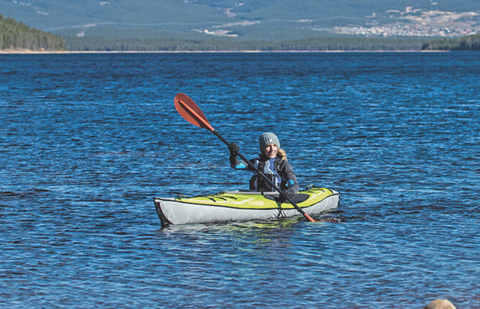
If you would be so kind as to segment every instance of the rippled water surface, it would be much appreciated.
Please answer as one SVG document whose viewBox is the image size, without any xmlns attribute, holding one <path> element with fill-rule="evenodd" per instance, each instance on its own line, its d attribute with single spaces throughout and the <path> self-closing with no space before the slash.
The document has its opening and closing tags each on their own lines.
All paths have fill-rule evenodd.
<svg viewBox="0 0 480 309">
<path fill-rule="evenodd" d="M 459 308 L 480 308 L 479 207 L 479 182 L 480 56 L 474 53 L 332 53 L 280 54 L 120 54 L 0 55 L 0 287 L 0 305 L 9 308 L 93 307 L 114 308 L 164 307 L 179 308 L 419 308 L 436 298 L 448 298 Z M 306 223 L 302 218 L 280 221 L 207 224 L 161 228 L 153 203 L 153 197 L 213 193 L 228 189 L 245 189 L 250 175 L 229 169 L 227 148 L 213 134 L 188 123 L 176 113 L 172 100 L 179 91 L 188 94 L 200 106 L 214 128 L 227 140 L 239 143 L 242 154 L 252 158 L 258 153 L 257 138 L 264 131 L 273 131 L 278 135 L 302 187 L 313 183 L 341 192 L 341 212 L 326 215 L 342 219 L 343 223 Z"/>
</svg>

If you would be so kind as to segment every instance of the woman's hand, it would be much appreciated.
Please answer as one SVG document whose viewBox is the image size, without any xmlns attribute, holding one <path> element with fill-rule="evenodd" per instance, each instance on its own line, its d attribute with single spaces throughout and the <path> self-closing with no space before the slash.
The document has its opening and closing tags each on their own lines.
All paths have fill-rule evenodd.
<svg viewBox="0 0 480 309">
<path fill-rule="evenodd" d="M 235 143 L 233 142 L 229 144 L 228 148 L 230 152 L 231 155 L 235 155 L 239 153 L 239 146 Z"/>
<path fill-rule="evenodd" d="M 285 189 L 287 190 L 283 190 L 280 194 L 279 199 L 280 202 L 284 202 L 292 198 L 295 194 L 293 190 L 291 189 Z"/>
</svg>

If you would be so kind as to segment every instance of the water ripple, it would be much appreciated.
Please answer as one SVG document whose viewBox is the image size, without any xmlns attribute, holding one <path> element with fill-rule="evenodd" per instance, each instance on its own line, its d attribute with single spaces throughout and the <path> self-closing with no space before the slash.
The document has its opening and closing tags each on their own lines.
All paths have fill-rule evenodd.
<svg viewBox="0 0 480 309">
<path fill-rule="evenodd" d="M 477 249 L 480 239 L 476 230 L 480 209 L 476 194 L 480 170 L 478 153 L 480 103 L 478 99 L 480 63 L 476 53 L 286 54 L 170 54 L 0 55 L 0 123 L 0 232 L 2 242 L 0 276 L 0 304 L 9 308 L 44 307 L 139 307 L 338 308 L 420 308 L 435 298 L 448 298 L 459 308 L 479 308 Z M 187 124 L 173 109 L 173 98 L 178 91 L 189 94 L 200 106 L 211 123 L 229 141 L 237 141 L 246 157 L 258 155 L 256 140 L 262 131 L 277 132 L 302 187 L 311 184 L 341 191 L 341 211 L 320 217 L 334 222 L 309 223 L 300 217 L 287 220 L 161 227 L 151 199 L 155 196 L 196 195 L 246 187 L 250 175 L 228 168 L 228 149 L 208 131 Z"/>
</svg>

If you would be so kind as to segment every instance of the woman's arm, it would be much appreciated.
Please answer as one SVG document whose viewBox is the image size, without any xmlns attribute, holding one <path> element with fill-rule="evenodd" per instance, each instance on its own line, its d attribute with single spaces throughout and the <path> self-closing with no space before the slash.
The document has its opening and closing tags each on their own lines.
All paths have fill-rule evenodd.
<svg viewBox="0 0 480 309">
<path fill-rule="evenodd" d="M 284 182 L 285 187 L 290 191 L 296 194 L 299 190 L 299 185 L 297 181 L 296 176 L 291 166 L 288 161 L 284 160 L 281 165 L 279 169 L 280 169 L 280 174 L 282 178 L 282 182 Z"/>
</svg>

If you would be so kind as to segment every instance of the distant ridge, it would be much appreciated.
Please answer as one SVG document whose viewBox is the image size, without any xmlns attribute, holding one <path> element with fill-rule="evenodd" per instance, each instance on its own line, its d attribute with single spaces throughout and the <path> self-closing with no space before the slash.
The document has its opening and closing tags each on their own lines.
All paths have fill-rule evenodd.
<svg viewBox="0 0 480 309">
<path fill-rule="evenodd" d="M 30 27 L 20 22 L 15 21 L 13 18 L 6 18 L 0 14 L 0 50 L 13 50 L 15 51 L 20 50 L 43 51 L 59 51 L 66 50 L 66 47 L 64 39 L 58 36 L 39 30 Z"/>
<path fill-rule="evenodd" d="M 480 33 L 480 0 L 267 0 L 121 0 L 106 1 L 92 0 L 83 1 L 67 0 L 0 0 L 0 12 L 3 14 L 32 27 L 66 38 L 71 37 L 99 39 L 158 39 L 207 40 L 218 38 L 229 38 L 237 42 L 268 41 L 289 41 L 321 37 L 364 37 L 413 38 L 417 37 L 432 38 L 449 37 L 451 38 Z"/>
</svg>

